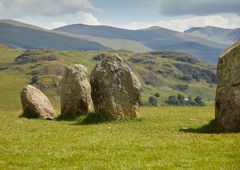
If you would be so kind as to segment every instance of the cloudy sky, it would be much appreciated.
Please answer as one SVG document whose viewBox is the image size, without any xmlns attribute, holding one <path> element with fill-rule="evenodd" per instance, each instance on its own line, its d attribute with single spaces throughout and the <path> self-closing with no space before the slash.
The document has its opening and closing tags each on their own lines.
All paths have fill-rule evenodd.
<svg viewBox="0 0 240 170">
<path fill-rule="evenodd" d="M 92 25 L 108 25 L 131 29 L 135 29 L 144 28 L 152 26 L 159 26 L 176 30 L 181 31 L 185 30 L 191 27 L 201 26 L 200 27 L 209 25 L 227 28 L 240 28 L 240 0 L 0 0 L 0 19 L 13 19 L 50 29 L 69 24 L 82 23 Z"/>
</svg>

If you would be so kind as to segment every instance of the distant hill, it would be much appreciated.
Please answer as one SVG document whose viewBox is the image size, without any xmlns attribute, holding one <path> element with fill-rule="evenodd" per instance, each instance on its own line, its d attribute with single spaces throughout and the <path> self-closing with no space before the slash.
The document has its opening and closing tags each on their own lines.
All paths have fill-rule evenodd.
<svg viewBox="0 0 240 170">
<path fill-rule="evenodd" d="M 223 50 L 227 44 L 214 42 L 206 39 L 184 33 L 179 32 L 159 27 L 151 27 L 146 29 L 132 30 L 122 29 L 114 27 L 108 26 L 95 26 L 80 24 L 73 24 L 75 25 L 70 25 L 54 29 L 54 31 L 66 32 L 74 34 L 91 36 L 112 39 L 124 39 L 136 41 L 154 50 L 171 50 L 184 52 L 188 52 L 194 56 L 204 60 L 210 63 L 216 63 L 219 55 Z"/>
<path fill-rule="evenodd" d="M 13 47 L 25 49 L 48 48 L 53 48 L 59 50 L 84 50 L 82 51 L 93 50 L 114 49 L 124 49 L 139 52 L 144 52 L 151 51 L 153 50 L 138 42 L 127 40 L 113 40 L 101 38 L 97 38 L 88 36 L 84 36 L 72 35 L 68 33 L 61 33 L 48 30 L 42 28 L 12 20 L 0 20 L 0 43 Z"/>
<path fill-rule="evenodd" d="M 120 49 L 127 50 L 134 52 L 147 52 L 154 51 L 154 50 L 146 46 L 139 42 L 125 39 L 113 39 L 98 37 L 88 35 L 74 34 L 65 32 L 61 32 L 55 31 L 55 32 L 68 36 L 76 38 L 84 39 L 84 40 L 96 42 L 101 44 L 111 49 L 118 50 Z"/>
<path fill-rule="evenodd" d="M 207 39 L 212 41 L 219 42 L 229 45 L 233 43 L 240 38 L 240 28 L 236 29 L 228 29 L 216 27 L 208 26 L 204 27 L 193 27 L 185 31 L 185 33 L 188 33 L 195 36 Z"/>
<path fill-rule="evenodd" d="M 199 28 L 193 28 L 183 33 L 159 27 L 151 27 L 146 29 L 132 30 L 124 29 L 108 26 L 94 26 L 79 24 L 70 25 L 54 29 L 55 30 L 48 30 L 35 26 L 11 20 L 0 20 L 0 43 L 13 47 L 24 49 L 51 48 L 59 50 L 82 50 L 82 51 L 110 49 L 117 50 L 121 49 L 136 52 L 146 52 L 162 50 L 173 51 L 177 51 L 191 54 L 193 56 L 212 64 L 216 64 L 219 56 L 227 46 L 239 36 L 239 29 L 233 30 L 228 30 L 219 28 L 219 31 L 208 31 L 210 36 L 206 36 L 207 33 L 198 33 Z M 213 34 L 217 32 L 219 36 L 224 33 L 228 40 L 222 40 L 226 38 L 220 36 L 216 38 L 217 35 Z"/>
<path fill-rule="evenodd" d="M 61 34 L 56 33 L 36 27 L 21 23 L 12 21 L 8 21 L 2 20 L 4 21 L 0 21 L 0 43 L 13 47 L 15 47 L 25 49 L 46 48 L 51 48 L 63 50 L 100 50 L 108 48 L 96 42 L 87 41 L 82 39 L 65 36 Z"/>
<path fill-rule="evenodd" d="M 74 24 L 73 25 L 69 25 L 54 29 L 55 30 L 63 32 L 75 33 L 78 34 L 95 36 L 100 37 L 115 39 L 129 39 L 141 42 L 150 41 L 153 39 L 161 37 L 167 37 L 177 33 L 176 31 L 171 30 L 159 27 L 152 27 L 147 29 L 131 30 L 124 29 L 108 26 L 100 25 L 92 26 L 94 25 Z"/>
</svg>

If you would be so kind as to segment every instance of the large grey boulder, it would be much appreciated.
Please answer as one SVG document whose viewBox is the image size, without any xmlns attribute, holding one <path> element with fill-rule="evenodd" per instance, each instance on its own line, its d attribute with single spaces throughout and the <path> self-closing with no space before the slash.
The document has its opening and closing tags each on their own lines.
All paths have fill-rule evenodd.
<svg viewBox="0 0 240 170">
<path fill-rule="evenodd" d="M 88 113 L 90 111 L 92 111 L 93 105 L 91 95 L 91 87 L 89 82 L 87 78 L 88 78 L 87 69 L 86 67 L 80 64 L 76 64 L 72 66 L 67 68 L 64 75 L 62 80 L 61 95 L 61 115 L 64 117 L 71 118 Z"/>
<path fill-rule="evenodd" d="M 217 71 L 218 81 L 218 85 L 216 93 L 216 103 L 215 116 L 217 123 L 220 128 L 221 131 L 226 132 L 232 132 L 240 129 L 240 41 L 237 42 L 227 49 L 225 51 L 220 57 L 218 63 Z"/>
<path fill-rule="evenodd" d="M 91 74 L 90 81 L 92 89 L 92 98 L 94 103 L 94 107 L 96 112 L 102 114 L 110 119 L 123 119 L 134 118 L 138 115 L 138 111 L 140 100 L 140 90 L 141 86 L 139 80 L 127 64 L 117 55 L 109 55 L 96 65 Z"/>
<path fill-rule="evenodd" d="M 21 92 L 20 97 L 21 95 L 21 99 L 23 110 L 23 114 L 22 116 L 30 118 L 37 118 L 50 119 L 54 119 L 56 115 L 56 113 L 48 98 L 39 90 L 36 88 L 30 85 L 26 85 Z"/>
</svg>

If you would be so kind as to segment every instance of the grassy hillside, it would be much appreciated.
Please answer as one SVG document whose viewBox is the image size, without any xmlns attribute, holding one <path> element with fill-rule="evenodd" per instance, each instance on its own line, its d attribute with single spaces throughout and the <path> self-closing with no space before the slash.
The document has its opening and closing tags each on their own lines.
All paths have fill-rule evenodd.
<svg viewBox="0 0 240 170">
<path fill-rule="evenodd" d="M 55 31 L 58 31 L 70 33 L 98 37 L 113 39 L 124 39 L 131 40 L 139 42 L 152 49 L 157 50 L 171 50 L 189 53 L 196 57 L 204 60 L 210 63 L 216 63 L 219 55 L 223 50 L 226 46 L 226 44 L 220 42 L 212 41 L 196 36 L 167 29 L 159 27 L 153 27 L 145 29 L 133 30 L 122 29 L 108 26 L 94 26 L 78 24 L 71 25 L 65 26 L 55 29 Z"/>
<path fill-rule="evenodd" d="M 136 120 L 126 121 L 108 122 L 97 124 L 81 125 L 82 116 L 78 121 L 50 121 L 27 119 L 18 117 L 21 113 L 20 111 L 14 112 L 8 111 L 6 112 L 0 111 L 1 126 L 0 131 L 0 169 L 104 169 L 240 169 L 240 163 L 239 142 L 240 138 L 239 134 L 215 134 L 211 133 L 211 126 L 206 126 L 214 116 L 214 107 L 157 107 L 155 108 L 141 108 L 140 113 L 142 117 Z"/>
<path fill-rule="evenodd" d="M 149 97 L 154 95 L 155 93 L 159 93 L 160 97 L 158 99 L 159 104 L 163 104 L 169 95 L 173 95 L 182 94 L 186 97 L 191 96 L 193 97 L 200 96 L 204 99 L 206 103 L 213 103 L 216 85 L 215 68 L 205 63 L 193 58 L 188 54 L 173 52 L 161 52 L 139 53 L 135 53 L 123 50 L 115 51 L 110 50 L 82 52 L 76 51 L 57 51 L 50 49 L 44 49 L 25 51 L 9 48 L 5 46 L 0 46 L 0 79 L 3 81 L 0 81 L 0 108 L 4 110 L 21 108 L 19 94 L 24 85 L 31 84 L 45 92 L 55 105 L 59 108 L 59 103 L 60 83 L 65 67 L 77 63 L 85 65 L 89 69 L 89 74 L 94 66 L 104 54 L 113 53 L 117 53 L 128 62 L 129 65 L 138 76 L 142 84 L 142 99 L 143 103 L 147 103 Z"/>
</svg>

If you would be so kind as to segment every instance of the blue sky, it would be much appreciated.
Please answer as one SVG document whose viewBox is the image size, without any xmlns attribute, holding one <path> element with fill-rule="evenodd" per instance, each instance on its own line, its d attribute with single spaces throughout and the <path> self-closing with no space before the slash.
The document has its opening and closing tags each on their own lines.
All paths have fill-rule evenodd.
<svg viewBox="0 0 240 170">
<path fill-rule="evenodd" d="M 159 19 L 160 17 L 158 10 L 158 7 L 152 1 L 142 0 L 92 0 L 93 5 L 102 9 L 103 9 L 103 11 L 95 14 L 97 15 L 99 20 L 102 21 L 112 23 L 121 24 L 125 24 L 133 22 L 153 22 Z"/>
<path fill-rule="evenodd" d="M 201 27 L 209 25 L 227 28 L 240 28 L 240 0 L 161 0 L 40 0 L 0 0 L 0 19 L 13 19 L 43 27 L 49 29 L 69 24 L 82 23 L 92 25 L 108 25 L 130 29 L 137 29 L 146 28 L 152 26 L 159 26 L 179 31 L 183 31 L 189 28 L 198 26 Z"/>
</svg>

